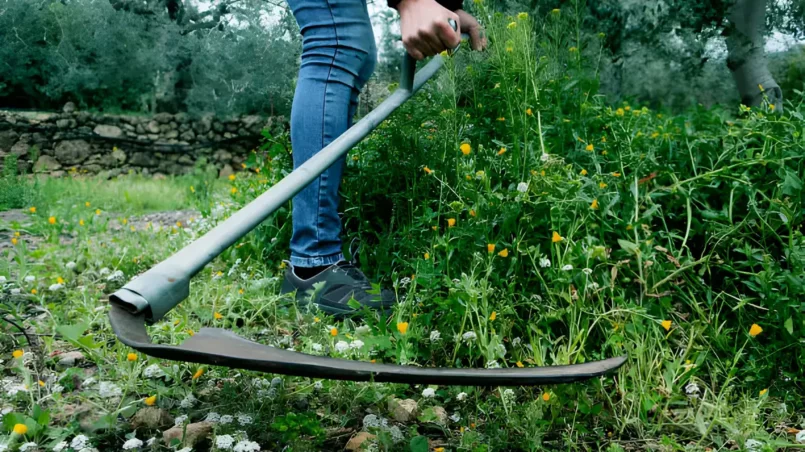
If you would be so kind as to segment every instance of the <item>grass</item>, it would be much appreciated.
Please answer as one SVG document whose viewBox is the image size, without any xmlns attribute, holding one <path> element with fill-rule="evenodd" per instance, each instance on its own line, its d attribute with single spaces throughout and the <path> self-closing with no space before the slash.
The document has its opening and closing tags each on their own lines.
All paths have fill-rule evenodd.
<svg viewBox="0 0 805 452">
<path fill-rule="evenodd" d="M 478 7 L 493 45 L 486 54 L 462 54 L 449 60 L 440 78 L 350 153 L 343 187 L 345 243 L 357 236 L 364 243 L 356 257 L 373 278 L 397 290 L 401 301 L 388 324 L 377 319 L 337 322 L 316 311 L 302 310 L 278 292 L 290 233 L 288 205 L 220 257 L 192 281 L 191 296 L 149 331 L 161 343 L 179 343 L 204 326 L 226 327 L 260 342 L 313 354 L 423 366 L 504 367 L 559 365 L 626 354 L 629 362 L 615 374 L 580 384 L 530 388 L 426 387 L 310 380 L 161 361 L 134 353 L 115 340 L 107 324 L 105 295 L 199 236 L 282 178 L 292 168 L 287 137 L 272 137 L 246 163 L 247 169 L 221 187 L 198 176 L 160 181 L 129 177 L 110 183 L 89 179 L 42 180 L 34 186 L 39 209 L 8 229 L 22 233 L 3 252 L 0 274 L 6 277 L 1 307 L 29 336 L 4 323 L 0 339 L 8 365 L 4 372 L 5 443 L 14 448 L 32 440 L 44 449 L 84 434 L 98 450 L 117 449 L 128 440 L 155 438 L 170 425 L 135 429 L 126 422 L 150 403 L 183 422 L 218 419 L 211 437 L 195 449 L 228 450 L 227 441 L 257 441 L 264 450 L 338 450 L 357 431 L 376 435 L 365 444 L 377 450 L 732 450 L 770 450 L 803 447 L 802 349 L 805 242 L 803 235 L 803 106 L 800 98 L 789 102 L 784 115 L 769 115 L 767 109 L 693 109 L 676 117 L 628 103 L 612 105 L 596 93 L 596 62 L 601 51 L 600 36 L 581 31 L 573 7 L 550 13 L 545 18 L 503 17 Z M 140 216 L 151 209 L 184 209 L 193 206 L 202 217 L 149 223 Z M 394 420 L 389 401 L 411 397 L 419 407 L 414 419 Z M 58 353 L 78 349 L 87 357 L 87 368 L 60 368 Z M 58 416 L 69 407 L 90 406 L 90 415 Z M 178 448 L 158 441 L 139 450 Z M 25 435 L 11 433 L 16 423 L 28 426 Z M 121 212 L 114 219 L 93 212 Z"/>
</svg>

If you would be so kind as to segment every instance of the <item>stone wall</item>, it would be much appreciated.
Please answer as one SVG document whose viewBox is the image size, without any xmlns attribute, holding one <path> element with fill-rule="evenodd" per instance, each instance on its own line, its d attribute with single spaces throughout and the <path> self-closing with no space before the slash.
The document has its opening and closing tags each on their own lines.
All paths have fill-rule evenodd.
<svg viewBox="0 0 805 452">
<path fill-rule="evenodd" d="M 275 134 L 286 130 L 287 124 L 283 117 L 268 118 L 253 116 L 226 119 L 209 116 L 192 118 L 185 114 L 158 114 L 154 116 L 112 115 L 77 111 L 69 102 L 61 113 L 0 111 L 0 168 L 10 153 L 18 156 L 18 165 L 23 171 L 61 176 L 70 173 L 102 174 L 111 177 L 131 171 L 147 174 L 184 174 L 192 171 L 195 164 L 201 158 L 216 166 L 222 175 L 228 175 L 244 161 L 250 151 L 260 145 L 263 128 Z"/>
</svg>

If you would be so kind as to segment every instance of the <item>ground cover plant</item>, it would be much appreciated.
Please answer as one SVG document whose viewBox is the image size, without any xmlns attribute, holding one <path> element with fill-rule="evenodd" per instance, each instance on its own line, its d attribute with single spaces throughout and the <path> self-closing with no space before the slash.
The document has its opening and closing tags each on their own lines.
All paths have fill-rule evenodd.
<svg viewBox="0 0 805 452">
<path fill-rule="evenodd" d="M 112 182 L 80 177 L 58 180 L 13 179 L 21 209 L 5 211 L 0 229 L 3 385 L 1 450 L 334 450 L 346 447 L 352 450 L 772 450 L 803 447 L 803 260 L 803 100 L 790 100 L 783 115 L 770 112 L 774 107 L 693 109 L 675 117 L 628 103 L 609 105 L 596 91 L 602 37 L 581 28 L 574 8 L 550 11 L 545 17 L 495 15 L 477 6 L 486 21 L 492 46 L 486 54 L 461 53 L 448 59 L 442 75 L 350 153 L 343 191 L 345 243 L 370 276 L 397 290 L 401 301 L 391 318 L 336 321 L 314 310 L 300 309 L 278 293 L 290 231 L 289 205 L 220 257 L 192 282 L 190 297 L 150 330 L 157 341 L 176 344 L 205 326 L 224 327 L 262 343 L 312 354 L 421 366 L 522 367 L 576 363 L 624 354 L 629 362 L 615 374 L 582 384 L 529 388 L 431 387 L 310 380 L 157 360 L 141 355 L 115 341 L 106 319 L 109 293 L 214 226 L 291 171 L 288 137 L 267 135 L 265 142 L 223 186 L 204 173 L 158 181 L 130 175 Z"/>
</svg>

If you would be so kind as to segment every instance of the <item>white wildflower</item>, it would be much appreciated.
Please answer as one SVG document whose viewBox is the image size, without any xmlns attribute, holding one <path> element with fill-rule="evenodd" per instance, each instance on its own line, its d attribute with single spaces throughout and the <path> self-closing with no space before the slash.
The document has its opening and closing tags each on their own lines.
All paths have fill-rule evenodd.
<svg viewBox="0 0 805 452">
<path fill-rule="evenodd" d="M 315 352 L 322 352 L 323 348 L 324 347 L 320 344 L 318 343 L 314 343 L 312 344 L 311 345 L 311 349 Z"/>
<path fill-rule="evenodd" d="M 273 377 L 270 383 L 271 388 L 272 387 L 282 386 L 283 382 L 282 378 L 278 377 Z"/>
<path fill-rule="evenodd" d="M 688 396 L 692 398 L 697 398 L 700 393 L 700 389 L 698 385 L 694 382 L 689 382 L 685 387 L 685 391 Z"/>
<path fill-rule="evenodd" d="M 750 452 L 755 452 L 759 451 L 763 447 L 763 443 L 760 441 L 753 439 L 747 439 L 745 443 L 745 449 Z"/>
<path fill-rule="evenodd" d="M 148 446 L 152 446 L 155 442 L 156 441 L 156 437 L 152 437 L 146 441 L 146 445 Z"/>
<path fill-rule="evenodd" d="M 105 267 L 104 267 L 99 270 L 99 275 L 101 276 L 105 276 L 109 274 L 110 274 L 111 270 Z"/>
<path fill-rule="evenodd" d="M 192 447 L 187 447 L 180 449 L 175 452 L 192 452 Z"/>
<path fill-rule="evenodd" d="M 56 283 L 49 286 L 49 291 L 54 292 L 56 292 L 64 288 L 65 287 L 61 284 Z"/>
<path fill-rule="evenodd" d="M 77 265 L 75 262 L 71 261 L 64 266 L 69 270 L 73 270 L 75 269 Z"/>
<path fill-rule="evenodd" d="M 51 389 L 51 393 L 55 393 L 54 394 L 63 392 L 64 388 L 62 385 L 56 384 L 54 385 L 53 385 Z"/>
<path fill-rule="evenodd" d="M 359 349 L 363 347 L 365 345 L 363 341 L 359 340 L 355 340 L 349 344 L 350 348 L 355 349 Z"/>
<path fill-rule="evenodd" d="M 519 337 L 515 337 L 512 341 L 512 346 L 515 347 L 519 346 L 521 343 L 522 339 Z"/>
<path fill-rule="evenodd" d="M 182 425 L 188 420 L 188 416 L 186 415 L 182 415 L 175 418 L 174 426 L 178 426 Z"/>
<path fill-rule="evenodd" d="M 14 288 L 10 290 L 10 293 L 13 295 L 19 295 L 21 293 L 21 289 L 17 288 Z"/>
<path fill-rule="evenodd" d="M 128 440 L 122 446 L 123 450 L 126 450 L 137 449 L 143 445 L 143 441 L 140 440 L 135 437 Z"/>
<path fill-rule="evenodd" d="M 255 452 L 260 451 L 260 447 L 258 443 L 246 440 L 242 440 L 235 445 L 234 450 L 236 452 Z"/>
<path fill-rule="evenodd" d="M 146 378 L 160 378 L 165 376 L 165 372 L 162 369 L 158 364 L 152 364 L 145 368 L 143 373 Z"/>
<path fill-rule="evenodd" d="M 220 418 L 220 423 L 225 425 L 228 424 L 232 423 L 234 419 L 233 416 L 229 415 L 222 415 Z"/>
<path fill-rule="evenodd" d="M 499 368 L 501 367 L 497 360 L 491 360 L 486 363 L 486 368 L 494 369 Z"/>
<path fill-rule="evenodd" d="M 215 446 L 220 449 L 231 449 L 234 443 L 233 437 L 229 435 L 220 435 L 215 437 Z"/>
<path fill-rule="evenodd" d="M 427 388 L 422 391 L 422 396 L 426 398 L 434 398 L 435 396 L 435 390 L 432 388 Z"/>
<path fill-rule="evenodd" d="M 469 332 L 465 332 L 462 336 L 462 339 L 468 342 L 474 341 L 478 338 L 477 337 L 476 333 L 472 331 L 467 331 Z"/>
<path fill-rule="evenodd" d="M 363 419 L 363 424 L 364 428 L 377 428 L 381 426 L 380 420 L 376 415 L 372 414 L 367 414 Z"/>
<path fill-rule="evenodd" d="M 82 386 L 84 387 L 88 387 L 94 384 L 96 381 L 94 377 L 89 377 L 82 382 Z M 71 445 L 71 447 L 75 449 L 75 447 L 72 447 Z"/>
<path fill-rule="evenodd" d="M 433 330 L 430 334 L 430 341 L 432 342 L 436 342 L 440 340 L 441 336 L 440 332 L 437 330 Z"/>
<path fill-rule="evenodd" d="M 551 262 L 548 258 L 544 257 L 541 257 L 539 261 L 539 263 L 540 267 L 545 268 L 549 267 L 551 266 Z"/>
<path fill-rule="evenodd" d="M 118 397 L 122 395 L 122 389 L 114 383 L 108 382 L 100 382 L 98 392 L 101 398 L 107 398 Z M 72 448 L 76 449 L 75 447 Z"/>
<path fill-rule="evenodd" d="M 510 388 L 506 388 L 503 393 L 503 397 L 505 400 L 512 401 L 514 398 L 514 391 Z"/>
<path fill-rule="evenodd" d="M 456 397 L 457 400 L 460 401 L 465 401 L 468 396 L 468 394 L 464 392 L 460 392 Z"/>
<path fill-rule="evenodd" d="M 528 184 L 525 182 L 520 182 L 517 186 L 517 191 L 521 193 L 526 193 L 528 190 Z"/>
<path fill-rule="evenodd" d="M 79 434 L 73 438 L 70 444 L 70 448 L 76 450 L 80 450 L 85 448 L 89 446 L 89 438 L 83 434 Z"/>
<path fill-rule="evenodd" d="M 25 452 L 32 449 L 36 449 L 38 447 L 37 443 L 33 442 L 26 442 L 19 447 L 19 451 L 21 452 Z"/>
<path fill-rule="evenodd" d="M 253 420 L 251 416 L 244 414 L 238 414 L 237 416 L 237 420 L 239 424 L 243 426 L 252 424 Z"/>
<path fill-rule="evenodd" d="M 454 423 L 458 423 L 461 419 L 461 417 L 459 413 L 458 412 L 454 412 L 454 414 L 450 416 L 450 421 L 451 419 Z"/>
<path fill-rule="evenodd" d="M 805 430 L 802 430 L 798 432 L 795 437 L 795 440 L 800 443 L 805 443 Z"/>
<path fill-rule="evenodd" d="M 393 426 L 388 430 L 394 443 L 398 443 L 404 440 L 405 438 L 400 429 L 398 426 Z"/>
<path fill-rule="evenodd" d="M 34 282 L 36 279 L 36 277 L 32 275 L 29 275 L 24 278 L 25 283 L 26 282 Z"/>
<path fill-rule="evenodd" d="M 186 409 L 191 408 L 196 404 L 197 400 L 193 394 L 192 393 L 188 393 L 186 397 L 179 403 L 181 407 Z"/>
<path fill-rule="evenodd" d="M 407 277 L 403 277 L 399 282 L 400 287 L 405 287 L 411 283 L 411 278 Z"/>
<path fill-rule="evenodd" d="M 5 283 L 7 282 L 7 278 L 5 276 L 1 275 L 0 276 L 0 283 Z"/>
<path fill-rule="evenodd" d="M 68 444 L 66 441 L 62 441 L 58 443 L 52 448 L 52 452 L 61 452 L 68 448 Z"/>
<path fill-rule="evenodd" d="M 344 341 L 340 341 L 335 344 L 335 350 L 340 353 L 342 353 L 349 349 L 349 344 Z"/>
<path fill-rule="evenodd" d="M 125 278 L 125 274 L 120 270 L 115 270 L 108 278 L 107 276 L 107 281 L 113 282 L 117 281 L 118 282 L 122 282 Z"/>
<path fill-rule="evenodd" d="M 209 412 L 205 419 L 206 422 L 216 423 L 220 421 L 221 417 L 217 412 Z"/>
<path fill-rule="evenodd" d="M 562 267 L 563 272 L 564 271 L 568 271 L 573 270 L 573 266 L 571 264 L 567 264 Z"/>
<path fill-rule="evenodd" d="M 501 344 L 497 344 L 496 349 L 496 350 L 498 354 L 501 358 L 506 356 L 507 351 L 505 345 Z"/>
<path fill-rule="evenodd" d="M 600 287 L 598 283 L 594 282 L 591 282 L 591 283 L 587 285 L 587 288 L 592 290 L 596 290 Z"/>
<path fill-rule="evenodd" d="M 370 332 L 370 327 L 367 325 L 362 325 L 358 327 L 357 327 L 355 331 L 356 334 L 366 334 Z"/>
<path fill-rule="evenodd" d="M 592 274 L 593 270 L 589 268 L 585 268 L 581 270 L 584 274 L 590 276 L 588 275 Z"/>
<path fill-rule="evenodd" d="M 550 155 L 546 153 L 543 153 L 540 158 L 542 162 L 546 162 L 550 159 Z"/>
<path fill-rule="evenodd" d="M 321 380 L 314 382 L 314 388 L 315 390 L 319 390 L 323 389 L 323 384 Z"/>
</svg>

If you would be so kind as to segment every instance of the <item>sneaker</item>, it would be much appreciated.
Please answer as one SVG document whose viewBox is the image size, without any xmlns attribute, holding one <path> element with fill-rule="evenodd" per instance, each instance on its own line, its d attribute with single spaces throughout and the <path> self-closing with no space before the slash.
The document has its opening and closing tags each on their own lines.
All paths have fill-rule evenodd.
<svg viewBox="0 0 805 452">
<path fill-rule="evenodd" d="M 354 298 L 362 306 L 389 314 L 397 300 L 394 292 L 389 290 L 382 290 L 376 294 L 369 281 L 359 268 L 352 263 L 345 261 L 341 261 L 329 267 L 317 275 L 306 280 L 300 278 L 296 275 L 292 266 L 286 262 L 288 266 L 281 289 L 282 294 L 296 292 L 296 300 L 300 305 L 315 304 L 323 311 L 331 315 L 341 317 L 358 312 L 347 304 Z M 322 287 L 313 287 L 320 283 L 324 283 Z"/>
</svg>

